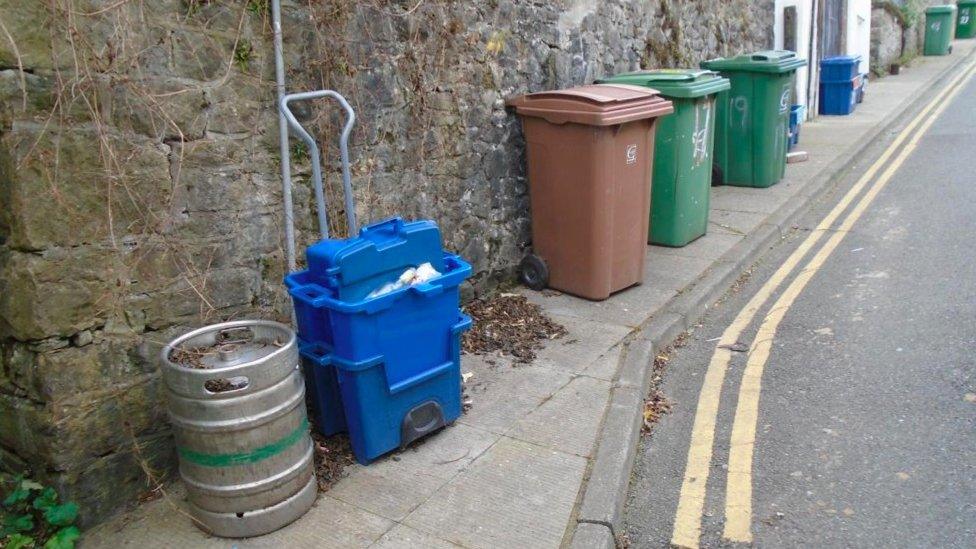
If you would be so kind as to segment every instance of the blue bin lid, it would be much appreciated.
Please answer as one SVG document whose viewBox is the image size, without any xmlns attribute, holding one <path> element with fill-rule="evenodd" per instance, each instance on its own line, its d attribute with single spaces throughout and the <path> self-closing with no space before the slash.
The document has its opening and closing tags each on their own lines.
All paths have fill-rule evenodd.
<svg viewBox="0 0 976 549">
<path fill-rule="evenodd" d="M 843 56 L 836 56 L 825 58 L 821 60 L 821 65 L 852 65 L 861 61 L 861 55 L 845 55 Z"/>
<path fill-rule="evenodd" d="M 361 227 L 359 236 L 346 239 L 331 239 L 321 241 L 307 248 L 306 255 L 310 276 L 318 283 L 336 292 L 336 297 L 348 301 L 360 300 L 379 287 L 398 278 L 406 269 L 428 263 L 442 273 L 444 269 L 444 259 L 439 228 L 433 221 L 425 220 L 406 222 L 399 216 Z"/>
</svg>

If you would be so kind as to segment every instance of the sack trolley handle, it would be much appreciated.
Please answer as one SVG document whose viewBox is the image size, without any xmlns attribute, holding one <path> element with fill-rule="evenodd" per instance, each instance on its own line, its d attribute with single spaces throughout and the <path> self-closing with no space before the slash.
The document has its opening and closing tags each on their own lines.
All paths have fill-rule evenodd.
<svg viewBox="0 0 976 549">
<path fill-rule="evenodd" d="M 358 232 L 353 199 L 348 151 L 348 140 L 355 122 L 355 112 L 343 96 L 332 90 L 318 90 L 284 95 L 279 102 L 279 108 L 287 120 L 288 124 L 309 148 L 312 162 L 312 174 L 321 239 L 329 239 L 326 207 L 325 203 L 321 169 L 321 156 L 319 148 L 315 140 L 299 122 L 289 108 L 289 102 L 302 101 L 330 97 L 338 101 L 346 113 L 346 121 L 340 137 L 340 153 L 346 214 L 350 237 Z"/>
</svg>

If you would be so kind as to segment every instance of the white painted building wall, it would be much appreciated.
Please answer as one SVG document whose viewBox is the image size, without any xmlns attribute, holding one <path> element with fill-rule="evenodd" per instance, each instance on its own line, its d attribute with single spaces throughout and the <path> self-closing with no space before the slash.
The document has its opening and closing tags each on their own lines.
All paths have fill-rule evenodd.
<svg viewBox="0 0 976 549">
<path fill-rule="evenodd" d="M 869 72 L 870 47 L 871 43 L 871 0 L 847 0 L 846 51 L 848 55 L 861 55 L 859 72 L 864 74 Z"/>
<path fill-rule="evenodd" d="M 811 58 L 812 22 L 814 14 L 814 0 L 775 0 L 774 32 L 774 49 L 784 49 L 785 30 L 784 25 L 784 9 L 793 5 L 796 9 L 796 27 L 795 32 L 798 56 L 808 61 L 808 65 L 797 70 L 795 95 L 797 103 L 807 107 L 807 117 L 812 119 L 813 115 L 809 107 L 811 98 L 809 94 L 811 73 L 809 62 L 817 57 Z M 867 0 L 869 7 L 871 0 Z"/>
</svg>

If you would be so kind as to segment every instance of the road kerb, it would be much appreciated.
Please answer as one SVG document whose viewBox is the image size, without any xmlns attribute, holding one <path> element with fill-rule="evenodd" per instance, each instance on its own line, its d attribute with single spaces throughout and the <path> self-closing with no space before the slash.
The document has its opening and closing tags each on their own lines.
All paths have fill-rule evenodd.
<svg viewBox="0 0 976 549">
<path fill-rule="evenodd" d="M 585 486 L 585 491 L 577 517 L 578 522 L 602 524 L 609 528 L 613 537 L 621 532 L 624 504 L 638 444 L 642 422 L 642 408 L 644 391 L 634 387 L 614 387 L 612 392 L 591 470 Z"/>
<path fill-rule="evenodd" d="M 616 546 L 616 542 L 612 533 L 608 527 L 602 524 L 590 523 L 580 523 L 577 529 L 570 545 L 571 549 L 614 549 Z"/>
</svg>

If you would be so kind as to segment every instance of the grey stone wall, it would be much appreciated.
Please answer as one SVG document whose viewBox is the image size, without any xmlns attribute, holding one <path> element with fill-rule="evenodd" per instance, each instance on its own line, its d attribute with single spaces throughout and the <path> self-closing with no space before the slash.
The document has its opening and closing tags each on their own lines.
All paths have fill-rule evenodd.
<svg viewBox="0 0 976 549">
<path fill-rule="evenodd" d="M 645 67 L 696 65 L 700 59 L 768 46 L 771 41 L 771 2 L 620 1 L 568 0 L 561 2 L 427 2 L 406 19 L 368 2 L 340 8 L 330 5 L 314 15 L 319 30 L 306 45 L 308 58 L 320 60 L 317 70 L 294 76 L 309 86 L 335 88 L 350 97 L 362 121 L 353 135 L 358 212 L 363 219 L 376 219 L 396 213 L 439 220 L 448 245 L 476 264 L 476 283 L 489 285 L 509 278 L 529 241 L 528 209 L 519 122 L 503 108 L 504 98 L 520 93 L 588 83 L 606 74 Z M 338 121 L 324 119 L 319 134 L 336 136 Z"/>
<path fill-rule="evenodd" d="M 871 41 L 871 60 L 872 72 L 877 76 L 883 76 L 887 74 L 892 63 L 907 62 L 922 53 L 924 43 L 925 19 L 924 11 L 927 6 L 945 4 L 944 0 L 883 0 L 872 2 Z"/>
<path fill-rule="evenodd" d="M 903 33 L 902 20 L 892 11 L 883 7 L 873 6 L 871 24 L 871 65 L 875 74 L 882 75 L 887 73 L 891 64 L 898 61 L 902 54 L 902 37 Z"/>
<path fill-rule="evenodd" d="M 88 524 L 131 502 L 171 472 L 174 459 L 156 361 L 159 346 L 189 327 L 231 318 L 256 317 L 287 319 L 288 301 L 279 284 L 284 271 L 271 42 L 266 0 L 56 0 L 49 2 L 0 1 L 1 18 L 14 42 L 0 38 L 0 464 L 7 470 L 28 469 L 80 503 Z M 435 219 L 442 225 L 446 245 L 475 264 L 474 290 L 486 289 L 509 279 L 529 243 L 529 215 L 520 124 L 503 106 L 504 98 L 519 93 L 585 83 L 620 70 L 697 64 L 700 59 L 770 46 L 773 1 L 732 0 L 716 4 L 689 0 L 446 1 L 291 1 L 285 2 L 285 35 L 291 90 L 331 87 L 348 96 L 358 113 L 352 153 L 358 215 L 363 222 L 394 214 Z M 334 139 L 341 123 L 332 104 L 306 106 L 300 114 L 324 141 L 332 230 L 344 235 Z M 296 220 L 302 245 L 315 239 L 307 153 L 297 145 L 291 150 L 296 182 Z"/>
</svg>

